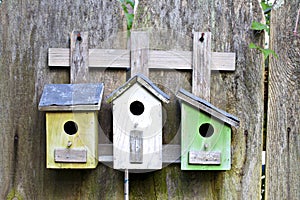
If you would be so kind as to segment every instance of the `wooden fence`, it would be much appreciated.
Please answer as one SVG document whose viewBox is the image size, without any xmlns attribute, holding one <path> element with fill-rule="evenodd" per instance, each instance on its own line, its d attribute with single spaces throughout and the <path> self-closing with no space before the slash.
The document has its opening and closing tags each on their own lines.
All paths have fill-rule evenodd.
<svg viewBox="0 0 300 200">
<path fill-rule="evenodd" d="M 134 70 L 146 63 L 150 71 L 143 72 L 164 91 L 171 95 L 171 103 L 164 108 L 167 116 L 162 143 L 174 145 L 174 149 L 164 155 L 174 155 L 164 159 L 167 166 L 156 172 L 137 174 L 130 174 L 130 199 L 261 199 L 261 153 L 263 149 L 262 137 L 264 116 L 264 61 L 261 54 L 248 48 L 250 41 L 263 46 L 263 34 L 253 32 L 249 27 L 254 20 L 263 22 L 263 15 L 258 1 L 244 2 L 239 0 L 227 1 L 140 1 L 135 18 L 134 29 L 144 28 L 149 34 L 149 51 L 143 53 L 149 56 L 148 62 L 139 61 L 139 65 L 130 64 L 130 54 L 127 48 L 128 41 L 126 31 L 125 19 L 118 1 L 64 1 L 42 0 L 38 2 L 22 0 L 18 1 L 3 1 L 0 5 L 0 109 L 0 199 L 123 199 L 123 173 L 109 167 L 111 160 L 112 123 L 111 106 L 103 101 L 99 115 L 100 133 L 100 141 L 105 148 L 99 147 L 101 154 L 99 159 L 102 161 L 95 170 L 54 170 L 46 169 L 45 160 L 45 114 L 38 111 L 37 107 L 44 85 L 50 83 L 90 82 L 94 83 L 105 82 L 105 96 L 124 83 Z M 278 60 L 271 56 L 270 65 L 267 130 L 266 199 L 299 199 L 299 123 L 299 37 L 290 33 L 294 30 L 297 11 L 300 3 L 296 0 L 290 0 L 272 12 L 271 27 L 271 48 L 279 55 Z M 174 94 L 180 86 L 192 92 L 199 84 L 193 82 L 197 74 L 193 74 L 194 67 L 210 61 L 211 70 L 204 69 L 204 73 L 210 73 L 210 87 L 209 94 L 199 94 L 210 96 L 210 102 L 220 108 L 238 117 L 241 121 L 240 128 L 232 128 L 232 168 L 228 171 L 181 171 L 177 162 L 180 124 L 180 115 L 179 104 Z M 80 30 L 89 31 L 87 39 L 82 35 L 89 53 L 84 65 L 83 75 L 70 72 L 70 36 L 71 30 Z M 211 32 L 211 60 L 196 63 L 193 56 L 197 51 L 192 32 Z M 225 66 L 229 70 L 219 72 L 219 66 Z M 235 57 L 228 56 L 226 52 L 235 52 Z M 166 66 L 174 66 L 170 69 L 162 69 Z M 56 60 L 58 54 L 64 58 Z M 231 62 L 235 61 L 234 69 Z"/>
</svg>

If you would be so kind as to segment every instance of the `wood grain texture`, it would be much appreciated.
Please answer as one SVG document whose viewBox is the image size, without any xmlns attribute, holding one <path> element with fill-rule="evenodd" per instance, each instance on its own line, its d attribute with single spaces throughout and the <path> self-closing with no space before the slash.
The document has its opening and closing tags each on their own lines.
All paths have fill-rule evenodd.
<svg viewBox="0 0 300 200">
<path fill-rule="evenodd" d="M 94 170 L 52 170 L 46 169 L 46 150 L 45 113 L 38 111 L 37 106 L 41 96 L 44 85 L 50 83 L 70 83 L 69 69 L 60 69 L 53 67 L 48 67 L 48 49 L 52 47 L 69 49 L 70 32 L 75 29 L 89 32 L 89 48 L 125 48 L 126 38 L 124 43 L 123 26 L 125 20 L 118 2 L 106 1 L 88 1 L 84 3 L 77 1 L 49 1 L 44 0 L 32 2 L 22 0 L 18 2 L 8 1 L 2 1 L 0 8 L 0 66 L 1 70 L 0 77 L 0 127 L 0 199 L 9 199 L 15 197 L 22 199 L 105 199 L 123 199 L 123 174 L 104 165 L 100 165 Z M 113 72 L 109 70 L 92 72 L 89 81 L 93 83 L 106 82 L 113 82 L 109 85 L 114 89 L 125 81 L 126 75 L 124 71 L 114 70 Z M 109 119 L 109 105 L 103 104 L 104 112 L 98 115 Z M 101 124 L 101 132 L 109 134 L 110 123 Z M 110 90 L 106 89 L 105 96 Z"/>
<path fill-rule="evenodd" d="M 149 56 L 148 65 L 149 69 L 169 69 L 188 70 L 192 69 L 192 51 L 171 51 L 153 50 L 149 49 Z M 128 69 L 130 61 L 129 60 L 130 55 L 130 51 L 125 49 L 89 49 L 89 67 L 94 68 L 123 68 Z M 216 70 L 235 71 L 235 53 L 225 52 L 211 52 L 211 70 Z M 69 49 L 59 48 L 50 48 L 48 54 L 48 65 L 56 67 L 69 67 Z"/>
<path fill-rule="evenodd" d="M 278 60 L 272 55 L 270 59 L 269 78 L 268 124 L 267 125 L 266 158 L 266 199 L 300 199 L 299 185 L 300 181 L 300 170 L 299 166 L 300 160 L 300 95 L 300 71 L 300 38 L 293 35 L 293 31 L 295 26 L 298 8 L 300 4 L 298 0 L 293 0 L 287 2 L 277 10 L 272 11 L 271 26 L 271 37 L 270 48 L 274 50 L 278 56 Z"/>
<path fill-rule="evenodd" d="M 85 83 L 88 81 L 89 69 L 88 70 L 89 65 L 88 60 L 89 62 L 88 54 L 89 56 L 88 50 L 89 52 L 88 45 L 88 32 L 72 31 L 71 35 L 70 36 L 70 59 L 69 57 L 70 63 L 70 81 L 72 84 L 79 83 Z"/>
<path fill-rule="evenodd" d="M 193 31 L 212 32 L 211 52 L 235 52 L 236 68 L 235 72 L 222 72 L 217 71 L 211 73 L 211 103 L 224 110 L 238 117 L 242 121 L 238 129 L 232 128 L 232 169 L 225 172 L 203 172 L 199 171 L 181 172 L 175 164 L 155 174 L 145 176 L 143 181 L 151 183 L 155 182 L 157 186 L 152 189 L 156 191 L 150 198 L 189 199 L 260 199 L 261 162 L 263 111 L 263 78 L 262 57 L 255 52 L 248 49 L 249 41 L 262 44 L 263 35 L 256 35 L 249 29 L 253 20 L 261 21 L 263 15 L 258 1 L 242 2 L 237 0 L 229 1 L 188 1 L 152 0 L 140 2 L 134 27 L 144 29 L 148 27 L 152 28 L 150 35 L 150 47 L 161 49 L 191 50 L 193 41 L 192 36 Z M 154 82 L 159 81 L 165 90 L 171 93 L 180 86 L 191 92 L 191 74 L 181 71 L 181 75 L 176 75 L 176 70 L 162 72 L 157 70 L 150 71 L 150 77 Z M 176 111 L 176 106 L 169 103 L 167 113 L 167 122 L 172 125 L 164 128 L 164 141 L 177 141 L 177 132 L 180 122 L 171 116 L 180 115 L 180 111 Z M 139 199 L 148 192 L 143 189 L 141 180 L 131 178 L 131 188 L 133 193 L 130 198 Z"/>
<path fill-rule="evenodd" d="M 192 93 L 196 96 L 202 98 L 207 101 L 210 101 L 210 93 L 211 71 L 211 33 L 209 32 L 194 32 L 193 39 L 193 62 L 192 60 L 193 66 L 192 89 Z"/>
<path fill-rule="evenodd" d="M 95 170 L 46 170 L 45 165 L 45 114 L 38 111 L 37 106 L 45 83 L 70 83 L 69 70 L 48 66 L 48 48 L 69 48 L 69 34 L 75 29 L 89 32 L 89 49 L 127 49 L 126 20 L 118 1 L 96 1 L 88 0 L 84 3 L 77 1 L 59 1 L 47 0 L 35 1 L 21 0 L 19 1 L 2 1 L 0 8 L 0 68 L 0 106 L 1 110 L 0 121 L 0 198 L 15 197 L 28 199 L 123 199 L 123 172 L 115 170 L 104 164 L 99 164 Z M 206 199 L 259 199 L 260 168 L 262 116 L 262 80 L 261 57 L 248 49 L 249 42 L 253 40 L 260 42 L 263 37 L 255 38 L 249 27 L 253 20 L 260 21 L 262 15 L 258 1 L 243 2 L 238 0 L 228 1 L 190 1 L 150 0 L 140 2 L 135 27 L 160 29 L 150 31 L 150 49 L 167 50 L 192 51 L 192 31 L 212 31 L 212 52 L 236 52 L 236 72 L 212 72 L 211 97 L 212 103 L 241 119 L 241 127 L 233 130 L 232 146 L 233 158 L 232 170 L 225 172 L 182 172 L 178 163 L 153 173 L 139 174 L 130 174 L 130 195 L 132 199 L 190 199 L 202 197 Z M 165 114 L 163 143 L 179 144 L 180 106 L 174 95 L 181 86 L 191 92 L 191 72 L 186 70 L 164 70 L 152 69 L 149 74 L 150 79 L 171 97 L 171 103 L 162 107 Z M 89 69 L 89 82 L 94 83 L 105 82 L 105 97 L 118 87 L 126 82 L 126 70 L 117 68 Z M 108 143 L 112 141 L 112 126 L 111 105 L 103 102 L 99 115 L 100 140 Z"/>
<path fill-rule="evenodd" d="M 147 32 L 136 31 L 138 32 L 133 31 L 132 33 L 131 31 L 130 44 L 130 62 L 131 78 L 135 75 L 140 73 L 146 76 L 147 78 L 149 75 L 149 69 L 148 65 L 149 55 L 149 36 Z"/>
<path fill-rule="evenodd" d="M 162 146 L 162 159 L 163 165 L 167 165 L 166 166 L 173 163 L 180 163 L 180 159 L 181 151 L 180 153 L 181 148 L 179 144 L 177 145 L 173 145 L 167 144 Z M 113 144 L 99 144 L 98 146 L 99 162 L 103 162 L 107 164 L 112 166 L 113 160 Z"/>
</svg>

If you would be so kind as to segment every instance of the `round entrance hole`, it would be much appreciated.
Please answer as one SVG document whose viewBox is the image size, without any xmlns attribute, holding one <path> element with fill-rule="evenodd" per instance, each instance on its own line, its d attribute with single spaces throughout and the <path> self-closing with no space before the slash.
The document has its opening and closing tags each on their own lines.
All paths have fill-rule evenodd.
<svg viewBox="0 0 300 200">
<path fill-rule="evenodd" d="M 212 125 L 208 123 L 206 123 L 202 124 L 199 128 L 199 132 L 202 137 L 206 137 L 207 138 L 213 135 L 214 131 L 214 129 Z"/>
<path fill-rule="evenodd" d="M 131 103 L 130 106 L 130 112 L 134 115 L 141 115 L 144 111 L 144 106 L 142 102 L 138 101 L 135 101 Z"/>
<path fill-rule="evenodd" d="M 73 135 L 77 133 L 78 129 L 78 125 L 73 121 L 67 121 L 64 125 L 64 131 L 69 135 Z"/>
</svg>

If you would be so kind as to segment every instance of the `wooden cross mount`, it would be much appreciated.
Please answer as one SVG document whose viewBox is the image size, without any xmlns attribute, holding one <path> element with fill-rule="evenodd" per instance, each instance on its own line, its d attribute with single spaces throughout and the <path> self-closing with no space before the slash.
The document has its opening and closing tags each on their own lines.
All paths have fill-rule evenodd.
<svg viewBox="0 0 300 200">
<path fill-rule="evenodd" d="M 149 49 L 149 34 L 146 32 L 131 32 L 130 49 L 88 49 L 88 32 L 73 31 L 71 34 L 71 44 L 70 48 L 50 48 L 48 54 L 48 65 L 59 67 L 70 67 L 70 83 L 84 83 L 88 81 L 88 68 L 122 68 L 127 69 L 130 65 L 132 76 L 139 72 L 149 77 L 149 69 L 165 69 L 192 70 L 192 93 L 201 98 L 210 101 L 210 84 L 211 70 L 228 71 L 235 71 L 235 53 L 231 53 L 211 52 L 211 32 L 194 32 L 193 43 L 193 51 L 161 51 Z M 181 151 L 180 145 L 168 145 L 168 149 L 163 147 L 163 163 L 180 163 L 180 157 Z M 99 161 L 104 163 L 111 164 L 113 160 L 112 153 L 112 144 L 99 144 Z"/>
<path fill-rule="evenodd" d="M 175 69 L 184 70 L 189 69 L 193 70 L 192 89 L 193 94 L 202 98 L 208 101 L 210 100 L 210 80 L 211 70 L 216 70 L 235 71 L 235 53 L 211 52 L 211 32 L 194 32 L 193 43 L 193 51 L 167 51 L 149 50 L 149 34 L 146 32 L 139 32 L 135 31 L 131 33 L 131 42 L 130 49 L 88 49 L 88 32 L 83 32 L 73 31 L 71 34 L 71 48 L 50 48 L 48 54 L 48 66 L 70 67 L 71 71 L 71 75 L 70 79 L 72 83 L 86 82 L 88 79 L 88 67 L 95 68 L 126 68 L 131 67 L 131 74 L 132 76 L 137 73 L 142 73 L 148 77 L 149 69 Z"/>
</svg>

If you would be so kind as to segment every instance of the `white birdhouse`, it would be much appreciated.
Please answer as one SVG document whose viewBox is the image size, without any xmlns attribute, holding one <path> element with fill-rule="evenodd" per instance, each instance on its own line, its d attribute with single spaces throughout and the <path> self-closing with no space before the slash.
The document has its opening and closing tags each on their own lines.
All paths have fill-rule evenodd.
<svg viewBox="0 0 300 200">
<path fill-rule="evenodd" d="M 141 73 L 133 77 L 107 97 L 107 102 L 112 102 L 113 122 L 113 163 L 114 169 L 162 169 L 162 103 L 169 103 L 169 96 L 163 92 Z"/>
</svg>

